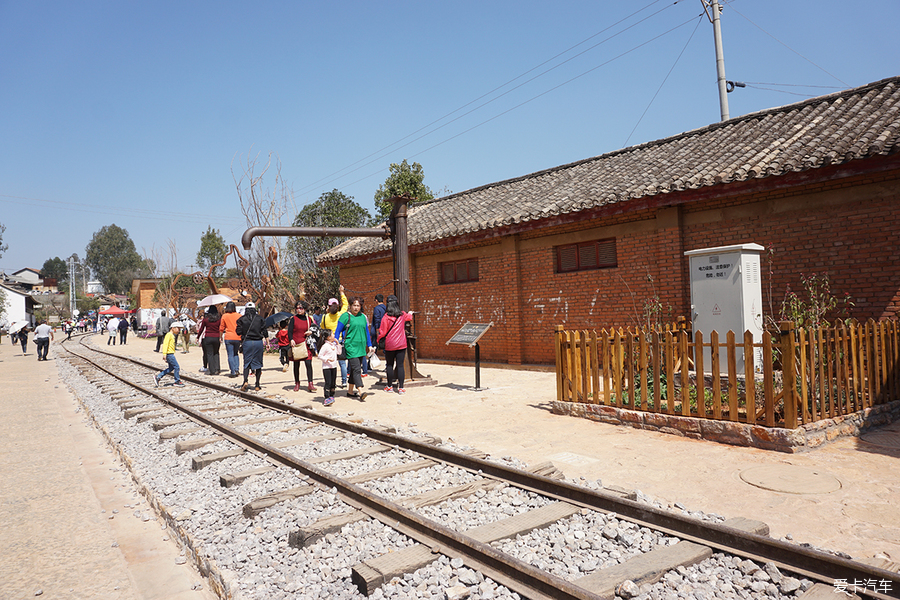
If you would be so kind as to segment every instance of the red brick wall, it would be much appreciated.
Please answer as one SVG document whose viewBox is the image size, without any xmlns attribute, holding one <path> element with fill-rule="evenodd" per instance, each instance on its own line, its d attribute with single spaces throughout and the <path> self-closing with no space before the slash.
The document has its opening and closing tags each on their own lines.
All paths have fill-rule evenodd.
<svg viewBox="0 0 900 600">
<path fill-rule="evenodd" d="M 515 364 L 554 363 L 552 337 L 556 326 L 590 329 L 638 324 L 644 301 L 656 293 L 665 307 L 672 306 L 672 316 L 689 315 L 690 291 L 685 250 L 753 242 L 773 249 L 772 304 L 777 314 L 786 286 L 799 290 L 801 274 L 828 272 L 834 294 L 850 293 L 855 304 L 852 315 L 860 319 L 897 316 L 900 305 L 900 251 L 895 244 L 900 225 L 900 179 L 896 171 L 880 175 L 850 178 L 831 183 L 688 203 L 541 229 L 497 240 L 415 255 L 411 262 L 411 308 L 418 313 L 415 320 L 421 359 L 474 360 L 474 349 L 445 343 L 466 321 L 496 324 L 480 341 L 482 360 Z M 618 267 L 562 274 L 555 273 L 555 246 L 578 239 L 616 238 Z M 341 268 L 341 276 L 349 294 L 362 290 L 370 314 L 374 293 L 392 294 L 392 287 L 383 288 L 393 276 L 390 261 Z M 439 285 L 439 262 L 479 258 L 479 282 Z M 767 262 L 762 258 L 764 309 L 769 310 Z"/>
</svg>

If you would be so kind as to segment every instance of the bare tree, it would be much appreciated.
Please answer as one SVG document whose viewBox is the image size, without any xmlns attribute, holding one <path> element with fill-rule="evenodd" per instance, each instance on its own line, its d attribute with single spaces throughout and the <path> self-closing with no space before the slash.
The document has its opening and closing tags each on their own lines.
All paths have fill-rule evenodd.
<svg viewBox="0 0 900 600">
<path fill-rule="evenodd" d="M 180 272 L 177 262 L 177 250 L 176 241 L 167 238 L 166 248 L 162 249 L 151 248 L 150 254 L 145 256 L 145 263 L 152 266 L 157 285 L 152 299 L 168 310 L 173 310 L 175 314 L 179 314 L 185 309 L 196 309 L 194 302 L 205 295 L 205 278 L 196 283 L 191 276 Z"/>
<path fill-rule="evenodd" d="M 247 156 L 246 162 L 239 162 L 240 177 L 236 173 L 232 162 L 232 173 L 242 210 L 248 226 L 275 227 L 291 222 L 296 211 L 292 189 L 287 186 L 281 174 L 281 162 L 270 152 L 264 164 L 260 163 L 257 156 Z M 285 241 L 281 237 L 261 236 L 255 238 L 247 258 L 250 264 L 247 270 L 252 285 L 261 295 L 256 299 L 260 306 L 260 314 L 266 314 L 271 310 L 282 308 L 291 309 L 296 299 L 303 296 L 302 284 L 293 269 L 283 270 L 279 260 L 284 255 Z M 266 177 L 274 181 L 270 188 Z"/>
</svg>

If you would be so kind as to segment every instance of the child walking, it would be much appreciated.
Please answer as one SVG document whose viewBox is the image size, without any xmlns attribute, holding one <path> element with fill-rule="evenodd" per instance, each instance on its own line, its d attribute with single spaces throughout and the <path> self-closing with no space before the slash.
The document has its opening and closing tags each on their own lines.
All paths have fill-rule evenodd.
<svg viewBox="0 0 900 600">
<path fill-rule="evenodd" d="M 291 349 L 290 340 L 288 334 L 288 320 L 286 319 L 279 323 L 279 330 L 276 335 L 276 340 L 278 344 L 280 352 L 280 361 L 283 367 L 282 371 L 287 372 L 289 367 L 291 355 Z"/>
<path fill-rule="evenodd" d="M 321 344 L 318 351 L 318 357 L 322 362 L 324 382 L 324 390 L 325 399 L 322 405 L 329 406 L 335 402 L 334 396 L 335 392 L 338 363 L 338 356 L 341 351 L 340 345 L 337 341 L 332 331 L 326 330 L 324 343 Z"/>
<path fill-rule="evenodd" d="M 182 327 L 182 323 L 174 322 L 170 325 L 170 329 L 165 335 L 162 345 L 162 351 L 168 367 L 155 376 L 155 383 L 158 388 L 161 378 L 168 374 L 172 373 L 175 379 L 174 385 L 181 387 L 185 385 L 180 378 L 180 367 L 175 356 L 177 340 Z"/>
</svg>

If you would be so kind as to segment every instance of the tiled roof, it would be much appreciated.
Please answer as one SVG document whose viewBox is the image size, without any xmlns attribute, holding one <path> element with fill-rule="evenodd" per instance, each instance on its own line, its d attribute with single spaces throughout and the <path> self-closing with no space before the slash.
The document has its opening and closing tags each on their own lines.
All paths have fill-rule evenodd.
<svg viewBox="0 0 900 600">
<path fill-rule="evenodd" d="M 900 151 L 900 76 L 853 89 L 747 115 L 677 135 L 516 178 L 487 185 L 410 207 L 408 214 L 409 247 L 499 227 L 508 226 L 657 195 L 808 170 Z M 319 256 L 320 263 L 390 251 L 390 241 L 376 238 L 352 238 Z"/>
</svg>

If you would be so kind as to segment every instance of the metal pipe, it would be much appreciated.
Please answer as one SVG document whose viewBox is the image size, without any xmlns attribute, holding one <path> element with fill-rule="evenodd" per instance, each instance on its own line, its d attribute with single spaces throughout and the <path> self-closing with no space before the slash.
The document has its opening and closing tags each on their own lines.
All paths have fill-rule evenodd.
<svg viewBox="0 0 900 600">
<path fill-rule="evenodd" d="M 369 228 L 312 227 L 266 227 L 258 226 L 247 229 L 242 236 L 241 241 L 244 249 L 249 251 L 253 238 L 260 236 L 320 237 L 371 237 L 390 238 L 390 233 L 387 227 Z"/>
</svg>

